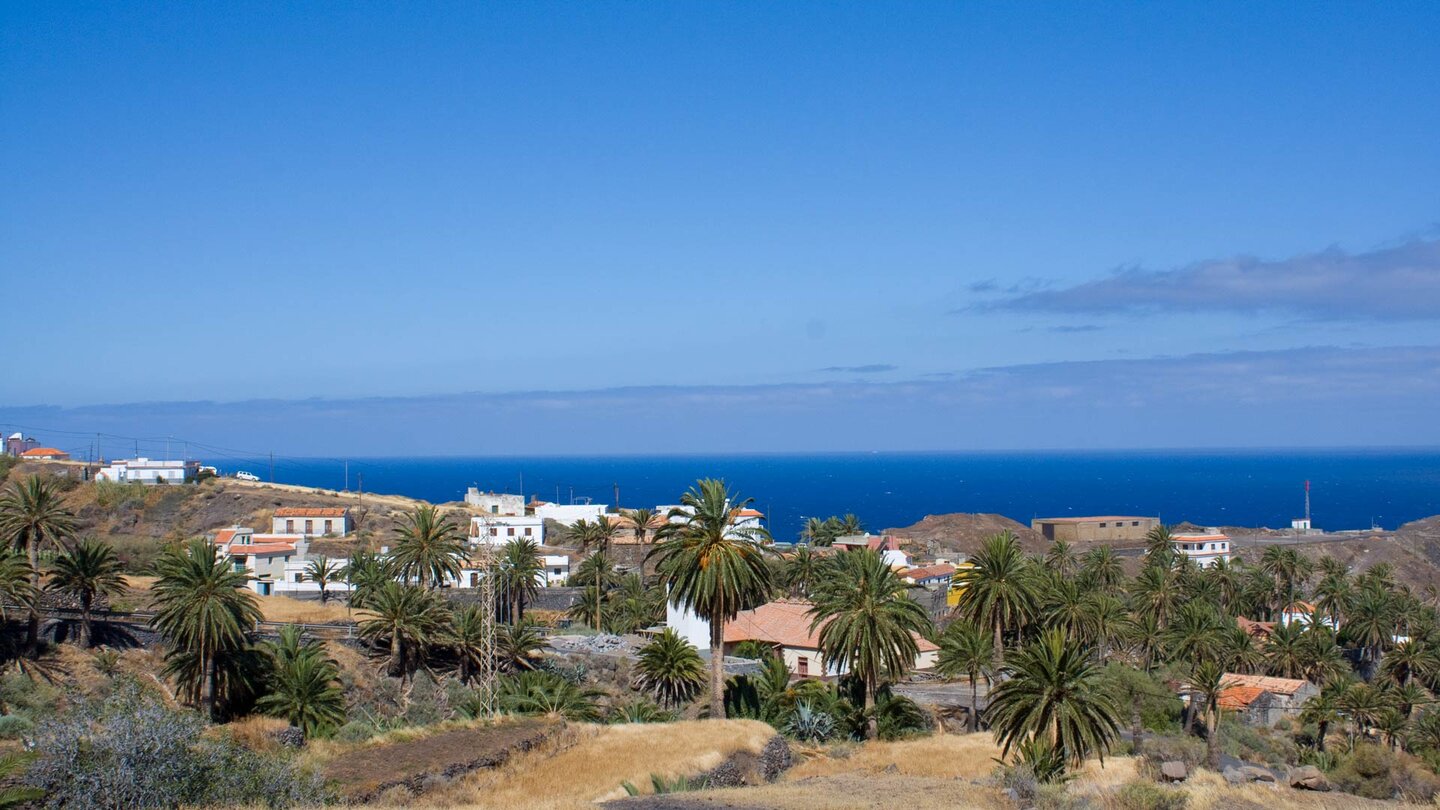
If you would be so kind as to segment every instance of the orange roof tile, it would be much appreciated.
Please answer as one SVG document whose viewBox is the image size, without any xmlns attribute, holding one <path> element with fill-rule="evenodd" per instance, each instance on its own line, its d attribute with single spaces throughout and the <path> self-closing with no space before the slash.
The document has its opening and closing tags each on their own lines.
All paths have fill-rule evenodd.
<svg viewBox="0 0 1440 810">
<path fill-rule="evenodd" d="M 326 508 L 314 507 L 283 507 L 276 509 L 274 513 L 275 517 L 344 517 L 349 509 L 341 507 Z"/>
<path fill-rule="evenodd" d="M 724 641 L 728 643 L 752 640 L 798 648 L 819 649 L 819 632 L 824 626 L 824 622 L 811 631 L 811 603 L 799 600 L 777 600 L 751 610 L 740 612 L 735 619 L 725 625 Z M 919 652 L 936 651 L 937 646 L 926 639 L 916 636 Z"/>
<path fill-rule="evenodd" d="M 1254 686 L 1232 686 L 1222 690 L 1217 699 L 1219 707 L 1226 710 L 1240 710 L 1248 707 L 1254 700 L 1268 691 Z"/>
<path fill-rule="evenodd" d="M 932 566 L 912 568 L 900 572 L 902 576 L 917 581 L 923 579 L 941 576 L 953 576 L 956 570 L 954 566 L 947 564 L 937 564 Z"/>
<path fill-rule="evenodd" d="M 23 457 L 38 457 L 61 456 L 68 457 L 69 454 L 56 448 L 46 447 L 38 447 L 25 451 L 20 455 Z"/>
<path fill-rule="evenodd" d="M 261 543 L 253 544 L 238 544 L 230 547 L 229 552 L 231 556 L 272 556 L 282 554 L 293 553 L 297 550 L 293 545 L 280 543 L 269 544 Z"/>
<path fill-rule="evenodd" d="M 1226 673 L 1223 677 L 1223 683 L 1233 686 L 1241 686 L 1254 687 L 1280 695 L 1292 696 L 1300 690 L 1309 685 L 1309 681 L 1303 680 L 1232 673 Z"/>
</svg>

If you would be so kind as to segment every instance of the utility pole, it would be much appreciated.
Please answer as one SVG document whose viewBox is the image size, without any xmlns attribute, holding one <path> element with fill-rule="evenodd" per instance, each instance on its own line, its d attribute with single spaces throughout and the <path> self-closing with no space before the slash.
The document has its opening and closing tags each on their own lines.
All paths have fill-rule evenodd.
<svg viewBox="0 0 1440 810">
<path fill-rule="evenodd" d="M 524 483 L 523 470 L 519 474 L 519 484 L 520 494 L 522 497 L 522 515 L 523 513 L 523 507 L 526 500 L 524 497 L 525 493 L 525 487 Z"/>
<path fill-rule="evenodd" d="M 616 511 L 620 512 L 620 489 L 617 481 L 612 484 L 614 492 L 614 500 Z"/>
<path fill-rule="evenodd" d="M 348 491 L 348 458 L 344 462 L 344 491 Z"/>
<path fill-rule="evenodd" d="M 476 561 L 480 570 L 480 601 L 482 620 L 479 655 L 480 663 L 476 687 L 477 716 L 490 721 L 497 714 L 496 695 L 496 667 L 495 644 L 496 602 L 496 563 L 493 545 L 485 538 L 481 538 L 476 555 Z"/>
<path fill-rule="evenodd" d="M 274 456 L 273 451 L 270 451 L 269 456 L 269 477 L 272 484 L 275 482 L 274 471 Z"/>
</svg>

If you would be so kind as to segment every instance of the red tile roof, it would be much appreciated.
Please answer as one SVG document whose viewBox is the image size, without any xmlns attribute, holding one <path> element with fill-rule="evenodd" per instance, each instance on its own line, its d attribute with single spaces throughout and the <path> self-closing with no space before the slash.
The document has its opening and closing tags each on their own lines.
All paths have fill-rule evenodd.
<svg viewBox="0 0 1440 810">
<path fill-rule="evenodd" d="M 1236 621 L 1237 625 L 1248 634 L 1253 637 L 1268 637 L 1273 631 L 1275 622 L 1254 621 L 1242 616 L 1237 616 Z"/>
<path fill-rule="evenodd" d="M 819 632 L 824 627 L 823 623 L 811 631 L 811 603 L 799 600 L 777 600 L 748 611 L 741 611 L 735 619 L 725 625 L 724 641 L 728 643 L 752 640 L 796 648 L 819 649 Z M 938 646 L 917 635 L 916 639 L 919 652 L 936 651 Z"/>
<path fill-rule="evenodd" d="M 1257 698 L 1268 691 L 1254 686 L 1231 686 L 1223 689 L 1217 699 L 1217 703 L 1221 709 L 1234 711 L 1246 708 Z"/>
<path fill-rule="evenodd" d="M 741 517 L 764 517 L 763 513 L 752 508 L 745 508 L 738 511 L 736 514 Z"/>
<path fill-rule="evenodd" d="M 325 508 L 292 507 L 283 507 L 275 510 L 274 517 L 344 517 L 349 510 L 343 507 Z"/>
<path fill-rule="evenodd" d="M 229 552 L 231 556 L 273 556 L 283 554 L 295 553 L 295 547 L 290 544 L 277 543 L 271 544 L 258 543 L 254 544 L 238 544 L 230 547 Z"/>
<path fill-rule="evenodd" d="M 56 448 L 46 447 L 39 447 L 24 451 L 21 455 L 23 457 L 63 457 L 68 458 L 69 454 Z"/>
<path fill-rule="evenodd" d="M 912 568 L 900 572 L 902 577 L 917 581 L 929 578 L 948 576 L 953 576 L 956 570 L 953 565 L 945 564 L 937 564 L 932 566 Z"/>
<path fill-rule="evenodd" d="M 225 545 L 231 541 L 241 530 L 233 529 L 223 529 L 216 532 L 214 540 L 214 545 Z"/>
<path fill-rule="evenodd" d="M 1232 673 L 1226 673 L 1223 677 L 1223 683 L 1233 686 L 1255 687 L 1278 695 L 1293 696 L 1300 690 L 1309 685 L 1308 681 L 1302 680 Z"/>
</svg>

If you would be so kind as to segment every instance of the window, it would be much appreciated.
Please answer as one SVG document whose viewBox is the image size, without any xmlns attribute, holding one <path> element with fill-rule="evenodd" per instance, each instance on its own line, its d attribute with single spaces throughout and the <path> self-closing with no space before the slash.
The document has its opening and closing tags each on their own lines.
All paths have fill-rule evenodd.
<svg viewBox="0 0 1440 810">
<path fill-rule="evenodd" d="M 562 575 L 562 569 L 556 567 L 553 571 L 553 575 L 557 577 Z"/>
<path fill-rule="evenodd" d="M 329 534 L 333 533 L 333 521 L 328 519 L 324 521 L 324 533 Z"/>
<path fill-rule="evenodd" d="M 490 508 L 491 514 L 498 514 L 499 509 L 498 504 L 492 504 Z"/>
<path fill-rule="evenodd" d="M 476 587 L 479 583 L 479 574 L 475 572 L 471 572 L 469 575 L 469 583 L 471 587 Z"/>
<path fill-rule="evenodd" d="M 511 537 L 515 537 L 515 527 L 507 527 L 507 536 Z"/>
<path fill-rule="evenodd" d="M 1105 522 L 1101 522 L 1098 524 L 1100 528 L 1105 528 L 1107 527 L 1107 523 Z"/>
<path fill-rule="evenodd" d="M 303 574 L 298 572 L 294 574 L 294 582 L 299 583 L 303 582 L 304 578 Z"/>
<path fill-rule="evenodd" d="M 285 523 L 285 533 L 289 534 L 294 532 L 294 521 L 287 519 Z"/>
<path fill-rule="evenodd" d="M 526 527 L 523 532 L 524 536 L 528 537 L 532 536 L 532 527 Z"/>
<path fill-rule="evenodd" d="M 808 675 L 808 663 L 809 665 L 808 657 L 804 656 L 799 656 L 797 660 L 797 675 L 804 676 Z"/>
<path fill-rule="evenodd" d="M 498 536 L 498 528 L 492 526 L 489 531 L 491 536 Z"/>
<path fill-rule="evenodd" d="M 306 519 L 304 524 L 305 528 L 305 533 L 309 534 L 313 533 L 313 520 Z"/>
<path fill-rule="evenodd" d="M 1132 521 L 1131 525 L 1133 526 L 1137 526 L 1138 527 L 1140 525 L 1140 521 Z"/>
</svg>

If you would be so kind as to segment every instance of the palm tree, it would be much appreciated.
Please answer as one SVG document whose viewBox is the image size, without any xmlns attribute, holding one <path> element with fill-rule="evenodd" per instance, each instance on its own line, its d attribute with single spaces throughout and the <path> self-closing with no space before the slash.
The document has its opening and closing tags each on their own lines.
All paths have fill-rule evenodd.
<svg viewBox="0 0 1440 810">
<path fill-rule="evenodd" d="M 407 676 L 415 664 L 412 654 L 442 639 L 449 628 L 450 616 L 440 598 L 433 592 L 391 581 L 384 584 L 367 600 L 366 609 L 373 615 L 360 623 L 361 637 L 372 643 L 387 643 L 389 649 L 390 675 L 403 678 Z"/>
<path fill-rule="evenodd" d="M 604 694 L 595 689 L 583 689 L 552 673 L 540 671 L 530 671 L 500 679 L 497 698 L 504 710 L 520 714 L 559 717 L 578 722 L 595 722 L 601 718 L 596 699 Z"/>
<path fill-rule="evenodd" d="M 328 602 L 328 589 L 329 585 L 339 582 L 343 575 L 341 565 L 322 555 L 308 562 L 305 571 L 305 577 L 319 585 L 321 604 Z"/>
<path fill-rule="evenodd" d="M 91 538 L 87 538 L 55 559 L 46 588 L 77 599 L 81 605 L 84 646 L 88 648 L 93 645 L 92 620 L 92 608 L 96 598 L 116 596 L 126 592 L 126 582 L 121 573 L 122 567 L 112 545 Z"/>
<path fill-rule="evenodd" d="M 461 683 L 469 685 L 477 671 L 483 670 L 486 664 L 484 658 L 486 637 L 493 630 L 490 626 L 491 621 L 485 609 L 478 605 L 471 605 L 455 612 L 451 622 L 449 640 L 455 652 L 458 663 L 458 673 Z"/>
<path fill-rule="evenodd" d="M 901 677 L 913 668 L 918 651 L 917 639 L 934 633 L 926 610 L 908 595 L 908 585 L 877 552 L 865 549 L 839 555 L 813 590 L 810 631 L 819 630 L 819 647 L 826 667 L 841 667 L 864 682 L 864 706 L 870 739 L 875 737 L 877 726 L 874 710 L 876 694 L 882 680 Z"/>
<path fill-rule="evenodd" d="M 1339 572 L 1324 572 L 1314 590 L 1315 605 L 1317 614 L 1316 618 L 1326 617 L 1338 628 L 1347 613 L 1352 599 L 1353 593 L 1348 577 L 1343 569 Z"/>
<path fill-rule="evenodd" d="M 538 593 L 545 568 L 536 541 L 524 538 L 518 538 L 507 543 L 500 558 L 497 584 L 509 597 L 510 622 L 514 623 L 523 620 L 525 604 Z"/>
<path fill-rule="evenodd" d="M 358 550 L 351 555 L 342 573 L 349 589 L 348 594 L 347 607 L 363 608 L 370 597 L 391 579 L 384 562 L 378 555 L 366 550 Z"/>
<path fill-rule="evenodd" d="M 195 540 L 185 549 L 170 549 L 161 556 L 156 566 L 159 576 L 151 592 L 157 611 L 152 623 L 169 644 L 170 670 L 196 679 L 187 685 L 192 697 L 199 692 L 202 708 L 212 718 L 216 716 L 221 659 L 249 647 L 251 632 L 262 617 L 255 596 L 244 587 L 250 577 L 242 571 L 238 571 L 220 554 L 215 546 L 202 540 Z"/>
<path fill-rule="evenodd" d="M 998 669 L 1003 663 L 1004 652 L 1003 635 L 1006 630 L 1017 626 L 1033 617 L 1037 610 L 1033 572 L 1014 535 L 1007 531 L 986 538 L 980 550 L 970 561 L 970 566 L 961 570 L 957 579 L 964 589 L 955 608 L 959 615 L 976 624 L 992 628 L 993 634 L 994 666 Z"/>
<path fill-rule="evenodd" d="M 1350 615 L 1343 629 L 1343 633 L 1361 647 L 1363 661 L 1373 665 L 1393 638 L 1395 620 L 1392 597 L 1382 586 L 1366 586 L 1357 593 L 1350 607 Z"/>
<path fill-rule="evenodd" d="M 1099 592 L 1090 594 L 1083 606 L 1093 639 L 1098 646 L 1098 655 L 1103 664 L 1114 646 L 1125 637 L 1128 614 L 1123 603 L 1117 598 L 1107 593 Z"/>
<path fill-rule="evenodd" d="M 0 808 L 11 808 L 26 807 L 43 799 L 46 793 L 43 789 L 17 783 L 24 775 L 30 764 L 40 755 L 36 752 L 24 751 L 13 751 L 0 755 L 0 781 L 9 786 L 0 789 Z"/>
<path fill-rule="evenodd" d="M 639 650 L 636 668 L 639 673 L 636 680 L 637 688 L 652 693 L 661 704 L 668 708 L 675 708 L 691 700 L 703 689 L 706 679 L 705 665 L 696 648 L 671 628 L 667 628 Z"/>
<path fill-rule="evenodd" d="M 323 645 L 314 641 L 302 641 L 298 627 L 290 625 L 282 629 L 279 643 L 266 644 L 275 664 L 270 693 L 260 698 L 256 705 L 264 713 L 285 718 L 294 726 L 299 727 L 306 738 L 322 735 L 345 723 L 345 698 L 339 683 L 339 671 L 337 663 L 325 655 Z"/>
<path fill-rule="evenodd" d="M 1325 751 L 1325 739 L 1331 724 L 1340 720 L 1340 699 L 1341 691 L 1333 688 L 1325 688 L 1303 704 L 1298 718 L 1302 724 L 1315 724 L 1317 728 L 1316 742 L 1317 750 L 1321 752 Z"/>
<path fill-rule="evenodd" d="M 39 552 L 44 547 L 59 549 L 74 533 L 76 525 L 73 514 L 61 504 L 58 480 L 42 478 L 38 475 L 31 475 L 23 482 L 12 482 L 0 498 L 0 541 L 26 554 L 30 569 L 31 591 L 38 593 L 40 589 Z M 36 603 L 32 601 L 29 606 L 26 648 L 32 656 L 37 653 L 40 618 Z"/>
<path fill-rule="evenodd" d="M 1384 710 L 1388 708 L 1386 696 L 1381 690 L 1363 682 L 1352 685 L 1339 695 L 1338 704 L 1341 711 L 1351 720 L 1353 736 L 1368 736 L 1370 728 L 1375 726 Z"/>
<path fill-rule="evenodd" d="M 753 501 L 730 492 L 723 480 L 703 479 L 682 496 L 680 508 L 670 511 L 670 522 L 659 531 L 662 538 L 647 556 L 655 556 L 660 581 L 668 590 L 670 600 L 709 623 L 711 663 L 710 698 L 711 718 L 723 718 L 724 679 L 723 660 L 724 626 L 742 610 L 757 606 L 771 591 L 770 573 L 760 546 L 766 537 L 762 529 L 738 524 L 738 513 Z"/>
<path fill-rule="evenodd" d="M 794 598 L 806 598 L 820 574 L 824 560 L 808 545 L 802 545 L 784 557 L 781 584 L 787 589 L 790 596 Z"/>
<path fill-rule="evenodd" d="M 37 595 L 33 588 L 30 566 L 25 556 L 11 547 L 0 547 L 0 621 L 8 621 L 9 617 L 6 605 L 13 603 L 29 611 Z"/>
<path fill-rule="evenodd" d="M 1224 668 L 1213 660 L 1205 660 L 1195 667 L 1190 676 L 1190 701 L 1192 706 L 1198 702 L 1207 726 L 1206 742 L 1207 756 L 1207 765 L 1213 770 L 1218 771 L 1220 762 L 1219 737 L 1219 725 L 1221 717 L 1219 699 L 1226 686 Z"/>
<path fill-rule="evenodd" d="M 1165 630 L 1161 626 L 1155 614 L 1146 612 L 1130 615 L 1121 631 L 1123 639 L 1140 663 L 1143 670 L 1149 672 L 1153 667 L 1165 641 Z"/>
<path fill-rule="evenodd" d="M 840 536 L 863 534 L 866 531 L 863 523 L 854 513 L 848 513 L 839 518 Z"/>
<path fill-rule="evenodd" d="M 1079 576 L 1081 580 L 1087 587 L 1102 591 L 1111 591 L 1123 581 L 1124 573 L 1122 565 L 1118 557 L 1110 546 L 1100 546 L 1090 550 L 1084 555 Z"/>
<path fill-rule="evenodd" d="M 1425 680 L 1440 667 L 1440 658 L 1429 645 L 1422 641 L 1412 639 L 1400 642 L 1384 655 L 1381 664 L 1381 673 L 1393 679 L 1396 684 L 1402 686 L 1410 682 L 1412 677 L 1418 676 Z"/>
<path fill-rule="evenodd" d="M 1147 566 L 1137 576 L 1131 586 L 1130 598 L 1132 609 L 1137 612 L 1154 614 L 1162 627 L 1167 626 L 1175 610 L 1184 600 L 1177 574 L 1172 568 L 1156 566 Z"/>
<path fill-rule="evenodd" d="M 1272 631 L 1266 645 L 1266 663 L 1268 675 L 1286 678 L 1300 678 L 1304 676 L 1309 659 L 1304 631 L 1297 622 L 1285 625 L 1278 625 Z"/>
<path fill-rule="evenodd" d="M 458 578 L 465 551 L 462 533 L 450 515 L 442 516 L 436 507 L 426 504 L 398 517 L 395 530 L 396 544 L 390 560 L 395 572 L 405 581 L 416 580 L 420 588 L 433 589 L 448 579 Z"/>
<path fill-rule="evenodd" d="M 648 537 L 658 528 L 657 524 L 662 518 L 651 508 L 637 508 L 623 513 L 624 517 L 633 525 L 633 529 L 637 543 L 644 546 Z"/>
<path fill-rule="evenodd" d="M 988 672 L 993 660 L 993 652 L 987 633 L 969 622 L 957 621 L 951 624 L 940 637 L 937 670 L 944 677 L 953 678 L 966 676 L 971 684 L 971 701 L 969 707 L 969 732 L 978 732 L 979 715 L 978 704 L 978 681 L 982 673 Z"/>
<path fill-rule="evenodd" d="M 1175 558 L 1174 536 L 1168 526 L 1158 525 L 1148 531 L 1146 535 L 1145 568 L 1156 567 L 1169 570 Z"/>
<path fill-rule="evenodd" d="M 1265 651 L 1256 645 L 1254 637 L 1236 625 L 1223 628 L 1220 660 L 1230 672 L 1257 674 L 1264 670 L 1266 659 Z"/>
<path fill-rule="evenodd" d="M 1076 572 L 1079 560 L 1073 546 L 1062 539 L 1056 539 L 1046 552 L 1044 562 L 1047 569 L 1058 574 L 1063 578 L 1072 578 Z"/>
<path fill-rule="evenodd" d="M 1078 765 L 1093 752 L 1104 756 L 1119 729 L 1118 712 L 1111 698 L 1102 688 L 1095 668 L 1086 650 L 1065 638 L 1061 631 L 1051 628 L 1013 654 L 1003 671 L 1005 679 L 992 693 L 987 716 L 1005 756 L 1018 745 L 1030 740 L 1042 740 L 1061 753 L 1068 764 Z"/>
<path fill-rule="evenodd" d="M 496 632 L 496 655 L 502 668 L 510 672 L 534 669 L 539 650 L 544 647 L 545 641 L 540 625 L 532 621 L 527 620 L 511 625 L 501 625 Z"/>
<path fill-rule="evenodd" d="M 1193 666 L 1198 666 L 1204 659 L 1219 659 L 1224 647 L 1227 622 L 1221 618 L 1212 605 L 1198 602 L 1189 602 L 1181 607 L 1170 626 L 1166 629 L 1164 637 L 1169 654 L 1173 659 L 1187 661 Z"/>
<path fill-rule="evenodd" d="M 1083 642 L 1089 642 L 1093 636 L 1092 614 L 1089 608 L 1091 595 L 1085 592 L 1075 580 L 1057 577 L 1050 585 L 1042 613 L 1046 626 L 1060 627 L 1070 638 Z"/>
<path fill-rule="evenodd" d="M 591 556 L 605 559 L 608 548 L 619 533 L 619 524 L 611 522 L 605 515 L 601 515 L 593 523 L 583 520 L 577 522 L 573 528 L 573 532 L 580 542 L 582 551 L 594 550 Z M 603 627 L 601 612 L 603 598 L 603 587 L 602 566 L 596 564 L 594 576 L 594 584 L 597 594 L 595 605 L 594 627 L 599 630 Z"/>
<path fill-rule="evenodd" d="M 607 603 L 610 607 L 607 622 L 607 630 L 617 634 L 632 633 L 663 621 L 665 612 L 665 598 L 663 590 L 657 587 L 646 587 L 642 578 L 638 573 L 630 573 L 622 577 L 618 586 L 607 594 Z"/>
</svg>

